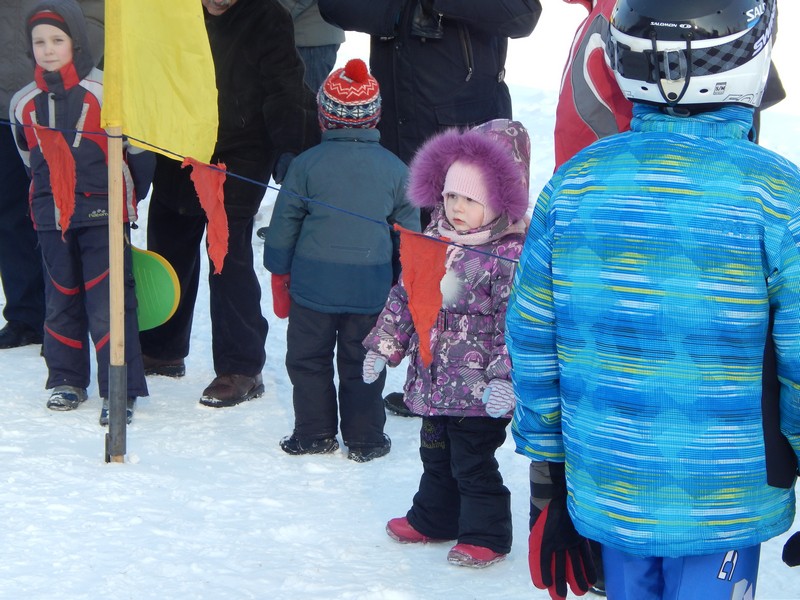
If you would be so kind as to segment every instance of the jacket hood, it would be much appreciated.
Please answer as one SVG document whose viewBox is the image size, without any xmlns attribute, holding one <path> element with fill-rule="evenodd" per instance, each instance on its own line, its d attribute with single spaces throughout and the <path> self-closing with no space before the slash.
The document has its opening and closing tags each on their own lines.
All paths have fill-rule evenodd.
<svg viewBox="0 0 800 600">
<path fill-rule="evenodd" d="M 89 44 L 85 17 L 76 0 L 44 0 L 36 4 L 32 10 L 27 13 L 24 26 L 28 32 L 27 41 L 27 52 L 35 64 L 30 34 L 29 22 L 32 16 L 41 11 L 51 11 L 60 15 L 68 26 L 73 45 L 73 64 L 79 79 L 85 78 L 90 72 L 95 64 Z"/>
<path fill-rule="evenodd" d="M 501 215 L 505 214 L 511 223 L 520 220 L 526 213 L 529 203 L 527 176 L 529 164 L 529 154 L 520 158 L 509 144 L 496 137 L 478 129 L 465 131 L 452 129 L 436 135 L 422 145 L 411 162 L 409 176 L 408 195 L 412 204 L 418 207 L 431 209 L 443 204 L 442 192 L 448 168 L 457 160 L 474 165 L 481 173 L 488 191 L 488 204 L 493 211 Z M 521 128 L 525 141 L 528 133 Z M 529 142 L 522 146 L 529 148 Z"/>
</svg>

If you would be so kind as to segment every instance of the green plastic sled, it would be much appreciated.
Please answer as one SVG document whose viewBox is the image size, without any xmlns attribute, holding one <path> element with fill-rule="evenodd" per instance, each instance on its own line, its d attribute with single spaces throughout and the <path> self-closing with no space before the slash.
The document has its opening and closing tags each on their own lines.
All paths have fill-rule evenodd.
<svg viewBox="0 0 800 600">
<path fill-rule="evenodd" d="M 177 309 L 180 295 L 180 285 L 175 271 L 165 258 L 154 252 L 137 248 L 132 245 L 132 264 L 136 287 L 136 295 L 138 306 L 137 311 L 139 330 L 142 331 L 154 328 L 168 321 Z"/>
</svg>

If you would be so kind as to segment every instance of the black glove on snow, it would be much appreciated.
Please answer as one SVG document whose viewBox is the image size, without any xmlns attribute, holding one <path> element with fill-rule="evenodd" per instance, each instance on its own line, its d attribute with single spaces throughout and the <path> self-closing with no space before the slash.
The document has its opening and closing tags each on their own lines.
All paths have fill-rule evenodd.
<svg viewBox="0 0 800 600">
<path fill-rule="evenodd" d="M 791 567 L 800 566 L 800 532 L 797 532 L 790 537 L 783 548 L 782 559 L 784 563 Z"/>
<path fill-rule="evenodd" d="M 575 595 L 584 595 L 596 580 L 596 572 L 588 540 L 576 531 L 567 508 L 567 492 L 564 463 L 548 463 L 551 486 L 544 485 L 543 488 L 551 488 L 552 495 L 549 502 L 534 523 L 529 539 L 529 564 L 532 581 L 535 587 L 547 590 L 554 600 L 567 598 L 567 585 Z"/>
</svg>

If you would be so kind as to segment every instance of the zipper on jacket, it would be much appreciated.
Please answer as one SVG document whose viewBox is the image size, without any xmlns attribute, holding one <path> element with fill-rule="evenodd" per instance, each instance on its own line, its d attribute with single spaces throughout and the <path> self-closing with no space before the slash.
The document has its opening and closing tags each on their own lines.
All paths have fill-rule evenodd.
<svg viewBox="0 0 800 600">
<path fill-rule="evenodd" d="M 465 79 L 466 82 L 470 81 L 474 70 L 473 56 L 470 37 L 464 25 L 459 22 L 458 27 L 459 34 L 461 41 L 463 55 L 467 69 L 467 75 Z"/>
<path fill-rule="evenodd" d="M 48 125 L 51 129 L 55 129 L 56 125 L 55 106 L 55 94 L 51 92 L 47 93 L 48 103 Z"/>
</svg>

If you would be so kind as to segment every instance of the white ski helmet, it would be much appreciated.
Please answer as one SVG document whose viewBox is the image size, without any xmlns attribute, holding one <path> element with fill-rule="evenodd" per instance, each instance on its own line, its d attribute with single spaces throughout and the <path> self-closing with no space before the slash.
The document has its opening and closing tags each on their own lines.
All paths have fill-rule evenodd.
<svg viewBox="0 0 800 600">
<path fill-rule="evenodd" d="M 632 100 L 666 106 L 732 103 L 744 104 L 756 107 L 760 104 L 770 66 L 771 52 L 777 17 L 777 0 L 618 0 L 612 14 L 606 52 L 608 61 L 625 96 Z"/>
</svg>

